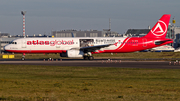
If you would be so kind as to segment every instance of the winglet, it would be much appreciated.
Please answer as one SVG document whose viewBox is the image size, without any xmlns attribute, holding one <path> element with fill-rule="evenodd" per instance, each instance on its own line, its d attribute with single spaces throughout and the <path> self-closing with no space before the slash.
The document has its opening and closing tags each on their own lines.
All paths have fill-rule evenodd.
<svg viewBox="0 0 180 101">
<path fill-rule="evenodd" d="M 154 38 L 165 38 L 166 36 L 166 35 L 168 28 L 169 23 L 171 15 L 169 14 L 164 14 L 154 26 L 146 36 L 143 37 Z"/>
</svg>

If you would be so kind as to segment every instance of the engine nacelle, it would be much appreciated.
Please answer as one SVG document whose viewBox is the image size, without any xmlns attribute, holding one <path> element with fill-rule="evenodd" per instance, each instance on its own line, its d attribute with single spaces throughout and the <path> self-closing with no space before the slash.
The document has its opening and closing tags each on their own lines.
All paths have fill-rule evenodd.
<svg viewBox="0 0 180 101">
<path fill-rule="evenodd" d="M 83 57 L 84 53 L 83 51 L 75 50 L 67 50 L 67 52 L 65 53 L 60 53 L 60 56 L 63 57 L 75 58 L 78 57 Z"/>
</svg>

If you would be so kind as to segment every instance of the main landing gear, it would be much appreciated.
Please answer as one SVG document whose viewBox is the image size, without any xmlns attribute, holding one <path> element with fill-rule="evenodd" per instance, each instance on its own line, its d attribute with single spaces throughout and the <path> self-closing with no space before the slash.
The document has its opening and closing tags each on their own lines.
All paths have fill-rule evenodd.
<svg viewBox="0 0 180 101">
<path fill-rule="evenodd" d="M 92 56 L 83 56 L 83 59 L 86 60 L 94 60 L 94 57 Z"/>
<path fill-rule="evenodd" d="M 85 60 L 94 60 L 94 58 L 91 53 L 88 53 L 84 55 L 83 58 Z"/>
</svg>

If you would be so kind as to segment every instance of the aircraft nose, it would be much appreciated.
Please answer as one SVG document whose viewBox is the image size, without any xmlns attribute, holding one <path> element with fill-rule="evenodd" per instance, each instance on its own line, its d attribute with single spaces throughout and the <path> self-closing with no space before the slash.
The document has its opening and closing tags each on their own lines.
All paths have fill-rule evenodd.
<svg viewBox="0 0 180 101">
<path fill-rule="evenodd" d="M 9 45 L 7 45 L 3 47 L 5 51 L 9 49 Z"/>
<path fill-rule="evenodd" d="M 6 46 L 4 46 L 3 49 L 6 50 Z"/>
</svg>

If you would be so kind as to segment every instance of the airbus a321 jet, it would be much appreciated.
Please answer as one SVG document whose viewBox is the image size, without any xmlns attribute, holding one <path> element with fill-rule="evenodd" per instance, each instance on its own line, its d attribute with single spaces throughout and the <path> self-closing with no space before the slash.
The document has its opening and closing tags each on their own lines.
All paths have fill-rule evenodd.
<svg viewBox="0 0 180 101">
<path fill-rule="evenodd" d="M 160 46 L 171 43 L 174 41 L 172 39 L 168 39 L 167 40 L 166 35 L 168 28 L 170 18 L 171 14 L 164 14 L 146 36 L 140 37 L 129 37 L 125 38 L 115 37 L 77 37 L 67 38 L 63 37 L 51 38 L 22 38 L 14 40 L 9 44 L 4 47 L 5 50 L 9 52 L 20 53 L 24 54 L 23 55 L 22 60 L 26 59 L 25 58 L 25 53 L 60 53 L 61 58 L 62 57 L 71 57 L 69 58 L 76 57 L 82 57 L 86 60 L 87 59 L 91 60 L 94 59 L 92 55 L 92 54 L 105 53 L 123 53 L 139 51 L 148 49 Z"/>
</svg>

